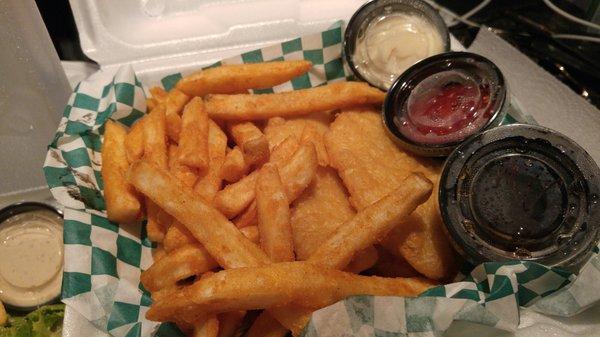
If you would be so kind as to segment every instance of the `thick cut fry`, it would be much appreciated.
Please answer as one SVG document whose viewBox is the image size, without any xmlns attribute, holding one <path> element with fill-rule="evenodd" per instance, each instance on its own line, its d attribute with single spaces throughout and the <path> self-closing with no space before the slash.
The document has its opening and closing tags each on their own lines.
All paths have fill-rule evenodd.
<svg viewBox="0 0 600 337">
<path fill-rule="evenodd" d="M 345 272 L 321 268 L 305 262 L 284 262 L 251 268 L 241 268 L 224 270 L 199 281 L 168 298 L 156 302 L 147 313 L 146 318 L 156 321 L 166 321 L 178 315 L 189 317 L 239 310 L 261 309 L 291 303 L 307 307 L 328 305 L 346 297 L 354 295 L 414 296 L 431 287 L 431 283 L 422 279 L 392 279 L 361 276 Z"/>
<path fill-rule="evenodd" d="M 248 171 L 248 166 L 245 161 L 242 151 L 237 146 L 230 150 L 227 154 L 225 158 L 224 162 L 221 168 L 220 175 L 222 179 L 230 183 L 238 182 Z"/>
<path fill-rule="evenodd" d="M 148 115 L 144 124 L 144 159 L 163 169 L 167 169 L 168 165 L 167 150 L 166 130 L 165 111 L 163 106 L 159 106 Z M 146 225 L 148 237 L 151 241 L 160 242 L 164 239 L 166 228 L 160 221 L 161 211 L 152 201 L 146 199 L 147 225 Z"/>
<path fill-rule="evenodd" d="M 208 136 L 209 142 L 208 144 L 209 148 L 209 167 L 204 176 L 199 179 L 194 187 L 194 191 L 206 201 L 212 203 L 217 193 L 221 188 L 222 182 L 220 175 L 220 171 L 225 158 L 227 146 L 227 137 L 218 125 L 212 121 L 209 121 L 209 132 Z"/>
<path fill-rule="evenodd" d="M 147 98 L 146 101 L 147 108 L 147 112 L 149 112 L 153 109 L 159 104 L 157 100 L 153 98 Z"/>
<path fill-rule="evenodd" d="M 400 187 L 378 201 L 360 211 L 350 220 L 342 225 L 309 257 L 308 262 L 321 267 L 336 269 L 342 269 L 346 267 L 356 253 L 374 244 L 377 239 L 385 234 L 400 223 L 408 215 L 414 211 L 417 206 L 427 200 L 431 192 L 432 183 L 419 173 L 409 175 L 401 184 Z M 306 310 L 288 305 L 278 310 L 273 309 L 269 311 L 278 321 L 296 335 L 305 323 Z"/>
<path fill-rule="evenodd" d="M 341 82 L 318 87 L 281 93 L 256 95 L 206 95 L 206 109 L 210 117 L 215 119 L 239 121 L 268 119 L 274 117 L 291 117 L 305 115 L 312 113 L 338 109 L 348 108 L 353 106 L 369 104 L 381 104 L 385 98 L 385 93 L 364 83 L 358 82 Z"/>
<path fill-rule="evenodd" d="M 289 331 L 284 327 L 267 312 L 263 311 L 254 322 L 248 331 L 245 337 L 285 337 Z"/>
<path fill-rule="evenodd" d="M 141 274 L 141 281 L 148 290 L 153 292 L 159 290 L 175 286 L 180 281 L 195 275 L 199 275 L 218 267 L 219 265 L 202 245 L 198 244 L 196 239 L 192 237 L 192 242 L 182 242 L 180 246 L 175 248 L 167 253 L 159 260 L 155 259 L 155 263 L 148 269 Z M 259 240 L 257 227 L 253 226 L 245 228 L 241 231 L 244 236 L 253 243 L 257 244 Z"/>
<path fill-rule="evenodd" d="M 126 223 L 135 221 L 139 218 L 141 211 L 141 205 L 135 190 L 126 180 L 125 176 L 129 165 L 127 158 L 125 147 L 126 131 L 123 127 L 114 122 L 109 120 L 106 124 L 102 149 L 102 167 L 101 172 L 104 183 L 104 197 L 106 204 L 108 218 L 112 221 Z"/>
<path fill-rule="evenodd" d="M 175 219 L 174 218 L 172 223 L 169 227 L 165 235 L 164 239 L 162 243 L 166 252 L 170 252 L 174 250 L 189 244 L 196 243 L 197 241 L 184 225 Z"/>
<path fill-rule="evenodd" d="M 163 88 L 154 86 L 156 87 L 154 87 L 150 88 L 150 92 L 153 98 L 160 104 L 160 103 L 164 103 L 168 95 L 168 94 Z"/>
<path fill-rule="evenodd" d="M 254 200 L 244 211 L 232 220 L 236 227 L 240 228 L 240 229 L 244 228 L 248 226 L 254 226 L 258 225 L 257 210 L 256 203 Z"/>
<path fill-rule="evenodd" d="M 354 216 L 355 212 L 348 200 L 348 194 L 341 180 L 334 169 L 319 167 L 313 180 L 309 186 L 293 204 L 291 208 L 291 224 L 294 237 L 294 244 L 297 260 L 306 260 L 325 241 L 332 235 L 339 226 Z"/>
<path fill-rule="evenodd" d="M 152 256 L 154 261 L 157 261 L 163 258 L 167 255 L 167 251 L 165 250 L 164 245 L 160 244 L 156 247 L 156 248 L 152 250 Z"/>
<path fill-rule="evenodd" d="M 178 158 L 180 151 L 178 145 L 170 144 L 168 152 L 168 160 L 169 172 L 174 175 L 177 179 L 189 187 L 193 187 L 198 177 L 196 170 L 180 163 Z"/>
<path fill-rule="evenodd" d="M 141 118 L 133 124 L 128 133 L 125 139 L 125 147 L 128 161 L 131 163 L 143 157 L 144 151 L 144 125 L 145 118 Z"/>
<path fill-rule="evenodd" d="M 398 188 L 383 198 L 357 213 L 352 219 L 338 228 L 334 234 L 311 255 L 308 261 L 324 267 L 339 269 L 346 267 L 354 255 L 359 251 L 365 249 L 376 242 L 378 238 L 382 237 L 399 224 L 421 204 L 429 198 L 433 185 L 425 176 L 419 173 L 414 173 L 403 180 Z"/>
<path fill-rule="evenodd" d="M 325 137 L 326 146 L 332 166 L 336 168 L 351 196 L 350 201 L 359 210 L 366 207 L 399 186 L 404 178 L 413 172 L 422 172 L 434 182 L 438 180 L 440 163 L 418 158 L 398 148 L 387 135 L 381 120 L 380 113 L 369 109 L 342 112 L 330 126 L 330 131 Z M 437 202 L 432 200 L 419 207 L 406 221 L 412 223 L 403 225 L 404 241 L 396 243 L 404 248 L 399 249 L 405 258 L 415 269 L 429 278 L 441 279 L 451 274 L 454 267 L 454 253 L 442 229 Z"/>
<path fill-rule="evenodd" d="M 281 61 L 251 64 L 235 65 L 225 65 L 200 71 L 185 77 L 177 83 L 177 88 L 189 95 L 194 96 L 204 96 L 212 93 L 225 94 L 234 93 L 250 89 L 258 89 L 269 88 L 288 81 L 307 72 L 313 65 L 308 61 L 301 60 L 297 61 Z"/>
<path fill-rule="evenodd" d="M 256 184 L 256 200 L 260 243 L 262 248 L 273 262 L 294 261 L 293 237 L 290 222 L 290 217 L 289 204 L 286 193 L 277 169 L 274 164 L 266 164 L 260 169 Z"/>
<path fill-rule="evenodd" d="M 177 142 L 179 141 L 180 134 L 182 126 L 182 120 L 180 115 L 185 105 L 190 101 L 191 97 L 176 89 L 172 89 L 168 94 L 165 101 L 166 129 L 167 134 L 172 141 Z"/>
<path fill-rule="evenodd" d="M 258 172 L 255 171 L 237 182 L 229 185 L 223 190 L 218 192 L 214 200 L 214 206 L 229 218 L 233 218 L 251 204 L 255 197 L 255 189 Z M 289 159 L 289 162 L 285 163 L 284 157 L 289 153 L 288 149 L 295 147 L 294 141 L 292 140 L 273 150 L 274 159 L 270 161 L 281 169 L 281 176 L 293 175 L 293 172 L 303 172 L 309 170 L 312 165 L 312 155 L 313 153 L 316 161 L 316 153 L 312 144 L 300 147 Z"/>
<path fill-rule="evenodd" d="M 218 315 L 219 323 L 219 332 L 218 337 L 234 337 L 236 332 L 241 326 L 243 322 L 246 312 L 244 311 L 235 311 L 231 312 L 223 313 Z"/>
<path fill-rule="evenodd" d="M 315 146 L 317 154 L 319 165 L 325 167 L 329 165 L 329 160 L 325 145 L 323 136 L 328 130 L 318 129 L 315 125 L 307 124 L 304 129 L 301 136 L 301 142 L 312 142 Z"/>
<path fill-rule="evenodd" d="M 7 322 L 8 318 L 7 314 L 3 305 L 1 301 L 0 303 L 0 326 L 2 326 Z"/>
<path fill-rule="evenodd" d="M 306 126 L 310 125 L 323 134 L 329 130 L 329 124 L 334 120 L 332 112 L 320 112 L 300 117 L 288 119 L 277 117 L 269 119 L 263 131 L 269 142 L 270 149 L 272 149 L 290 136 L 293 136 L 300 139 Z"/>
<path fill-rule="evenodd" d="M 230 124 L 229 129 L 231 135 L 235 142 L 243 152 L 245 161 L 250 166 L 257 167 L 268 161 L 270 152 L 269 149 L 269 145 L 266 137 L 252 122 L 243 122 L 239 123 Z"/>
<path fill-rule="evenodd" d="M 194 328 L 192 336 L 195 337 L 218 337 L 219 329 L 219 322 L 216 315 L 211 315 L 201 320 L 195 324 L 194 323 Z"/>
<path fill-rule="evenodd" d="M 378 259 L 378 253 L 374 246 L 369 247 L 356 253 L 352 260 L 346 267 L 344 270 L 349 272 L 358 274 L 374 266 Z"/>
<path fill-rule="evenodd" d="M 203 102 L 201 98 L 196 97 L 189 102 L 185 107 L 183 113 L 181 129 L 179 140 L 179 153 L 178 158 L 179 162 L 190 167 L 198 169 L 199 174 L 203 174 L 208 169 L 209 161 L 209 147 L 208 143 L 209 123 L 209 119 L 203 107 Z"/>
<path fill-rule="evenodd" d="M 420 275 L 404 258 L 396 256 L 388 252 L 387 250 L 380 246 L 375 246 L 377 250 L 378 254 L 378 259 L 372 269 L 374 274 L 378 276 L 389 277 L 416 277 Z"/>
<path fill-rule="evenodd" d="M 139 191 L 145 195 L 182 223 L 223 268 L 235 268 L 247 266 L 256 266 L 270 263 L 268 257 L 254 244 L 244 237 L 242 233 L 218 211 L 205 202 L 202 198 L 197 196 L 194 192 L 179 182 L 165 171 L 158 168 L 147 162 L 139 161 L 131 165 L 128 174 L 128 180 Z"/>
</svg>

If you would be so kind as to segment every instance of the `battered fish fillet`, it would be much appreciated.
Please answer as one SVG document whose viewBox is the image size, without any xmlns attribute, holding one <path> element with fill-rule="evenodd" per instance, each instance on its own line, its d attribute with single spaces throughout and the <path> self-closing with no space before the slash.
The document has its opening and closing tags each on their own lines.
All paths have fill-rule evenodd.
<svg viewBox="0 0 600 337">
<path fill-rule="evenodd" d="M 330 126 L 330 130 L 325 136 L 325 142 L 331 165 L 336 168 L 350 194 L 350 202 L 358 211 L 373 203 L 397 188 L 400 182 L 412 172 L 423 172 L 431 181 L 438 182 L 441 163 L 416 157 L 399 149 L 387 135 L 379 113 L 371 108 L 342 111 Z M 432 279 L 444 279 L 454 270 L 454 253 L 442 229 L 440 215 L 436 200 L 432 197 L 412 214 L 406 222 L 393 231 L 395 241 L 386 241 L 386 248 L 396 254 L 400 254 L 419 272 Z"/>
<path fill-rule="evenodd" d="M 291 210 L 291 223 L 297 260 L 305 260 L 343 223 L 354 216 L 355 212 L 348 200 L 348 194 L 336 171 L 332 168 L 319 167 L 311 184 L 293 204 Z"/>
</svg>

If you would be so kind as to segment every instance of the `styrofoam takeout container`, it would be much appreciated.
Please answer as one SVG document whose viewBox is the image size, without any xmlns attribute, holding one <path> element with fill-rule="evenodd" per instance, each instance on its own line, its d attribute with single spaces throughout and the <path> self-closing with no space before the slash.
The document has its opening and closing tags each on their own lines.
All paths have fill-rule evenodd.
<svg viewBox="0 0 600 337">
<path fill-rule="evenodd" d="M 309 0 L 132 0 L 125 1 L 111 0 L 96 1 L 90 0 L 70 0 L 84 53 L 99 64 L 101 70 L 92 77 L 104 72 L 114 72 L 122 64 L 131 64 L 140 80 L 148 87 L 159 82 L 163 76 L 176 72 L 187 73 L 224 58 L 276 43 L 323 30 L 339 20 L 347 20 L 364 1 L 358 0 L 333 0 L 329 1 Z M 524 314 L 522 322 L 526 331 L 523 335 L 540 336 L 549 332 L 548 324 L 558 325 L 559 336 L 582 336 L 578 332 L 593 331 L 594 327 L 586 325 L 571 330 L 569 324 L 534 314 Z M 108 336 L 92 326 L 81 316 L 67 307 L 63 336 Z M 465 49 L 452 37 L 451 42 L 453 51 Z M 489 336 L 505 334 L 499 331 L 480 332 Z M 505 74 L 511 82 L 511 70 L 502 68 Z M 524 121 L 531 121 L 526 112 L 521 116 Z M 574 132 L 559 130 L 572 137 Z M 526 111 L 530 109 L 521 104 L 519 108 Z M 596 118 L 595 123 L 600 128 L 600 120 Z M 567 95 L 576 96 L 567 89 Z M 523 103 L 524 99 L 516 99 L 518 103 Z M 545 323 L 537 325 L 538 320 Z M 600 328 L 599 321 L 595 328 Z"/>
</svg>

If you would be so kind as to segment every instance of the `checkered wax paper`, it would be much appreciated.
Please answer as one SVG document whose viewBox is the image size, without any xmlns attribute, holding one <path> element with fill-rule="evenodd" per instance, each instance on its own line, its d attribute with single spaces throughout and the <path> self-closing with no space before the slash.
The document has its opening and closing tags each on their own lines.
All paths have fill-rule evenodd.
<svg viewBox="0 0 600 337">
<path fill-rule="evenodd" d="M 64 225 L 65 261 L 61 299 L 100 329 L 118 337 L 149 336 L 181 336 L 180 332 L 172 325 L 146 321 L 145 316 L 152 300 L 139 282 L 140 272 L 152 265 L 151 244 L 148 240 L 143 225 L 127 225 L 111 223 L 106 217 L 100 168 L 102 164 L 100 153 L 105 122 L 110 118 L 128 127 L 145 112 L 145 89 L 130 66 L 123 66 L 115 73 L 100 71 L 78 85 L 71 96 L 55 136 L 49 147 L 44 167 L 47 182 L 55 198 L 65 206 Z M 536 303 L 537 310 L 563 315 L 572 315 L 600 299 L 600 260 L 596 254 L 577 279 L 569 273 L 528 262 L 501 263 L 487 263 L 465 271 L 460 281 L 430 290 L 420 298 L 377 297 L 365 296 L 354 297 L 315 312 L 304 332 L 306 336 L 437 336 L 455 319 L 481 323 L 507 330 L 515 329 L 519 321 L 519 306 Z M 352 78 L 343 63 L 341 42 L 343 29 L 338 25 L 332 29 L 226 59 L 211 66 L 279 60 L 308 59 L 315 65 L 310 72 L 291 81 L 270 89 L 256 90 L 255 93 L 278 92 L 312 87 L 335 81 L 344 81 Z M 159 80 L 165 89 L 170 90 L 183 75 L 176 73 Z M 507 122 L 515 121 L 509 117 Z"/>
</svg>

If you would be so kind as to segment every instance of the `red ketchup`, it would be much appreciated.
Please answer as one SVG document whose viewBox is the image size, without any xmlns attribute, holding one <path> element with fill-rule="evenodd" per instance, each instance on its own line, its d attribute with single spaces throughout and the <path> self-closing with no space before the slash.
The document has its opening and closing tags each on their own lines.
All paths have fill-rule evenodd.
<svg viewBox="0 0 600 337">
<path fill-rule="evenodd" d="M 414 142 L 424 144 L 447 144 L 461 141 L 484 128 L 492 116 L 493 108 L 490 102 L 490 92 L 489 85 L 481 83 L 469 75 L 457 70 L 448 70 L 429 76 L 415 86 L 404 106 L 401 114 L 396 119 L 396 124 L 403 135 Z"/>
</svg>

